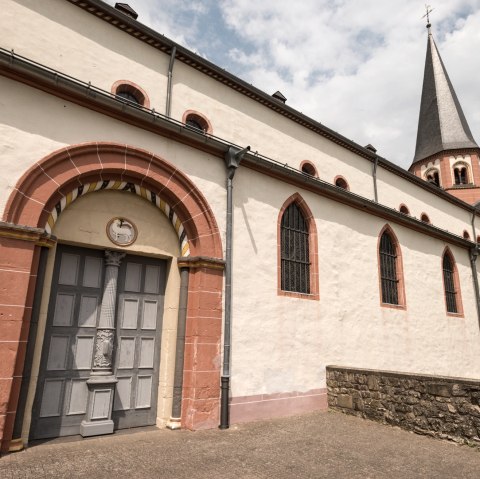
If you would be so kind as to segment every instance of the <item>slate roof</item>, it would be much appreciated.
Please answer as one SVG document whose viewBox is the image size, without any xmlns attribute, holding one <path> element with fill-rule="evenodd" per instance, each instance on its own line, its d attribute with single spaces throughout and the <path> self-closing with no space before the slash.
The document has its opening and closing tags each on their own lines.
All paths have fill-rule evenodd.
<svg viewBox="0 0 480 479">
<path fill-rule="evenodd" d="M 467 148 L 479 148 L 473 137 L 445 67 L 441 58 L 429 27 L 423 86 L 421 101 L 414 163 L 442 151 Z"/>
</svg>

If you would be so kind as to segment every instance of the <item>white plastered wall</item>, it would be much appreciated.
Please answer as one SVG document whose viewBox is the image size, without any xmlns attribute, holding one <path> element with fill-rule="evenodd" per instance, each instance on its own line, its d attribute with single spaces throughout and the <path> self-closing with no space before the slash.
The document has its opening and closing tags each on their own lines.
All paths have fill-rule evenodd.
<svg viewBox="0 0 480 479">
<path fill-rule="evenodd" d="M 441 259 L 446 244 L 436 239 L 390 223 L 401 245 L 406 293 L 406 311 L 380 307 L 377 252 L 378 236 L 386 221 L 258 174 L 245 168 L 240 168 L 235 177 L 235 232 L 234 236 L 232 386 L 234 397 L 293 391 L 304 391 L 325 387 L 325 365 L 332 364 L 377 369 L 467 377 L 479 377 L 480 335 L 468 251 L 451 246 L 458 268 L 465 318 L 446 316 Z M 300 192 L 314 215 L 318 234 L 320 301 L 277 296 L 277 220 L 280 209 L 287 198 L 295 192 Z"/>
<path fill-rule="evenodd" d="M 251 145 L 251 150 L 300 170 L 301 161 L 307 160 L 315 165 L 320 179 L 333 184 L 336 175 L 344 176 L 349 183 L 351 191 L 368 198 L 373 198 L 372 163 L 362 158 L 261 104 L 190 67 L 177 61 L 174 68 L 172 103 L 172 117 L 181 121 L 184 111 L 193 110 L 201 112 L 211 121 L 214 135 L 225 138 L 241 146 Z"/>
<path fill-rule="evenodd" d="M 137 84 L 147 92 L 152 107 L 163 114 L 165 106 L 169 57 L 154 48 L 70 3 L 62 0 L 2 0 L 2 13 L 0 17 L 1 47 L 28 58 L 56 70 L 110 92 L 113 83 L 119 80 L 128 80 Z"/>
<path fill-rule="evenodd" d="M 379 168 L 377 173 L 378 189 L 378 199 L 380 203 L 394 209 L 399 210 L 400 204 L 404 204 L 408 207 L 410 214 L 418 219 L 420 219 L 422 213 L 427 213 L 432 225 L 448 231 L 461 237 L 465 229 L 471 234 L 472 230 L 471 223 L 472 217 L 472 213 L 466 209 L 457 206 L 450 202 L 445 200 L 434 194 L 427 191 L 383 168 Z"/>
<path fill-rule="evenodd" d="M 114 142 L 144 149 L 153 153 L 173 164 L 191 179 L 208 200 L 209 204 L 213 211 L 222 235 L 225 230 L 225 216 L 224 211 L 226 199 L 225 184 L 225 167 L 222 160 L 197 150 L 105 116 L 0 76 L 0 88 L 6 88 L 11 93 L 2 100 L 2 108 L 0 108 L 0 134 L 4 140 L 0 144 L 0 158 L 2 158 L 2 175 L 0 175 L 0 211 L 3 211 L 9 195 L 22 175 L 34 164 L 55 151 L 65 147 L 87 142 Z"/>
<path fill-rule="evenodd" d="M 232 367 L 234 396 L 311 389 L 324 386 L 325 364 L 338 363 L 362 367 L 478 377 L 479 341 L 470 267 L 466 250 L 452 248 L 459 271 L 466 318 L 446 317 L 439 259 L 445 244 L 426 236 L 392 224 L 402 247 L 406 287 L 407 311 L 380 308 L 377 262 L 377 237 L 385 221 L 307 192 L 300 191 L 316 218 L 319 244 L 320 301 L 309 301 L 277 296 L 277 216 L 282 203 L 298 189 L 241 167 L 235 178 L 234 306 Z M 222 160 L 91 111 L 0 76 L 0 88 L 10 94 L 2 96 L 0 114 L 2 173 L 0 180 L 0 209 L 4 208 L 8 196 L 21 175 L 38 160 L 60 148 L 84 142 L 109 141 L 132 145 L 154 152 L 185 172 L 209 201 L 224 240 L 225 222 L 225 172 Z M 0 19 L 3 46 L 107 90 L 116 79 L 134 80 L 147 91 L 154 108 L 162 112 L 165 100 L 168 57 L 67 2 L 23 0 L 6 0 L 5 14 Z M 346 177 L 352 192 L 373 199 L 372 163 L 335 144 L 178 61 L 174 68 L 172 115 L 179 121 L 186 109 L 195 109 L 209 117 L 214 134 L 297 168 L 304 159 L 314 162 L 321 178 L 332 183 L 336 174 Z M 379 202 L 396 209 L 405 202 L 414 217 L 426 212 L 435 225 L 457 234 L 470 227 L 470 213 L 390 172 L 378 168 Z"/>
<path fill-rule="evenodd" d="M 85 81 L 108 90 L 116 80 L 125 79 L 136 82 L 145 89 L 151 101 L 151 106 L 163 113 L 165 105 L 169 56 L 70 3 L 51 0 L 5 0 L 4 13 L 0 18 L 0 26 L 2 33 L 2 46 Z M 191 109 L 199 111 L 207 116 L 213 125 L 213 133 L 239 145 L 250 145 L 252 150 L 298 169 L 302 161 L 309 160 L 316 166 L 320 178 L 332 184 L 337 175 L 345 176 L 352 192 L 369 199 L 373 199 L 372 162 L 361 157 L 300 125 L 177 60 L 173 72 L 172 117 L 180 121 L 185 111 Z M 434 225 L 458 234 L 469 228 L 470 221 L 468 212 L 384 169 L 378 168 L 378 188 L 380 202 L 395 209 L 402 203 L 407 204 L 413 216 L 420 217 L 422 204 L 428 205 L 426 212 Z M 21 96 L 20 102 L 30 107 L 23 119 L 31 114 L 32 104 Z M 6 186 L 3 177 L 0 187 Z M 55 112 L 61 114 L 61 108 Z"/>
<path fill-rule="evenodd" d="M 157 410 L 157 424 L 163 424 L 168 420 L 171 413 L 173 387 L 180 278 L 176 261 L 180 251 L 178 238 L 168 218 L 157 208 L 147 201 L 129 192 L 107 191 L 98 191 L 79 198 L 62 212 L 53 230 L 59 242 L 83 247 L 99 249 L 120 249 L 128 254 L 138 254 L 168 259 L 167 274 L 161 338 L 161 348 Z M 43 293 L 39 314 L 38 328 L 22 432 L 22 438 L 27 444 L 30 426 L 32 407 L 37 383 L 48 310 L 56 248 L 52 248 L 48 256 Z M 106 226 L 109 220 L 118 216 L 123 216 L 134 222 L 138 230 L 137 241 L 128 247 L 120 248 L 110 242 L 106 234 Z"/>
</svg>

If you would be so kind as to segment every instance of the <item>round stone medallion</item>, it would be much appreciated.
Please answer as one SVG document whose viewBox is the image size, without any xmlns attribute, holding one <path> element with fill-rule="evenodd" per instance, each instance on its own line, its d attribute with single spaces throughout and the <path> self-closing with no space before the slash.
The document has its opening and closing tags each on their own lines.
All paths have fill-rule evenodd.
<svg viewBox="0 0 480 479">
<path fill-rule="evenodd" d="M 137 237 L 137 229 L 134 223 L 126 218 L 122 217 L 115 217 L 109 221 L 106 228 L 106 232 L 109 239 L 115 244 L 121 246 L 126 246 L 130 245 L 134 243 Z"/>
</svg>

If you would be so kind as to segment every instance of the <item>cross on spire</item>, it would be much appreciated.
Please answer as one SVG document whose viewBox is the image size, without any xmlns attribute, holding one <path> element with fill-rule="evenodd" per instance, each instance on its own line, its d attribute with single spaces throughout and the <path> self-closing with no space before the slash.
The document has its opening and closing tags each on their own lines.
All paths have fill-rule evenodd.
<svg viewBox="0 0 480 479">
<path fill-rule="evenodd" d="M 426 14 L 421 17 L 423 18 L 427 17 L 427 28 L 429 28 L 431 27 L 430 20 L 429 16 L 430 14 L 434 9 L 430 7 L 432 6 L 430 5 L 425 4 L 425 6 Z"/>
</svg>

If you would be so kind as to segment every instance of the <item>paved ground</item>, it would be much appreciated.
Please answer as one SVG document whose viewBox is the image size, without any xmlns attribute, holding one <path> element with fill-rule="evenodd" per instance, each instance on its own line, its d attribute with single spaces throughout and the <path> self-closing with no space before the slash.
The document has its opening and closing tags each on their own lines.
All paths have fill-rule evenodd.
<svg viewBox="0 0 480 479">
<path fill-rule="evenodd" d="M 455 479 L 480 477 L 480 450 L 416 435 L 394 428 L 334 412 L 323 412 L 283 419 L 234 426 L 226 431 L 214 430 L 193 432 L 150 429 L 97 438 L 43 442 L 18 453 L 7 455 L 0 459 L 0 479 L 23 478 L 93 478 L 97 479 L 150 478 L 223 478 L 253 479 L 268 478 L 359 478 L 366 479 L 389 478 L 444 478 Z"/>
</svg>

